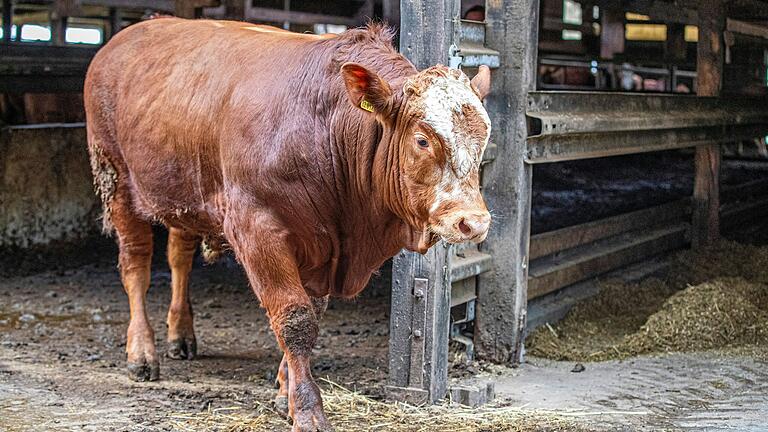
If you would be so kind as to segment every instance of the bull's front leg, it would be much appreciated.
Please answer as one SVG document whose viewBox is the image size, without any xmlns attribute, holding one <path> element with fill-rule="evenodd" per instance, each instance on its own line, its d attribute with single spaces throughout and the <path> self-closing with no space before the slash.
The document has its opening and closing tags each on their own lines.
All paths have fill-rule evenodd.
<svg viewBox="0 0 768 432">
<path fill-rule="evenodd" d="M 240 214 L 248 216 L 238 217 L 238 212 L 232 211 L 225 222 L 225 232 L 229 241 L 245 270 L 254 291 L 266 310 L 277 341 L 284 353 L 288 371 L 288 412 L 293 421 L 293 432 L 309 432 L 332 430 L 325 416 L 320 392 L 311 374 L 310 356 L 318 335 L 318 319 L 311 299 L 304 289 L 299 274 L 297 263 L 286 241 L 287 233 L 274 219 L 256 209 L 250 209 Z"/>
<path fill-rule="evenodd" d="M 276 386 L 278 389 L 278 393 L 275 399 L 275 407 L 282 415 L 288 415 L 289 407 L 288 400 L 289 376 L 289 372 L 287 360 L 287 356 L 284 354 L 280 363 L 276 377 Z M 311 297 L 314 312 L 319 322 L 326 310 L 329 300 L 328 296 L 322 297 Z"/>
</svg>

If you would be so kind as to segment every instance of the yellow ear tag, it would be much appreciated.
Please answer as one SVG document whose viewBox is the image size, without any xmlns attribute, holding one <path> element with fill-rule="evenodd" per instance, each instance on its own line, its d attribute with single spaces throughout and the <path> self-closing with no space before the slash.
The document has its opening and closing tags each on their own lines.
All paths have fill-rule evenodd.
<svg viewBox="0 0 768 432">
<path fill-rule="evenodd" d="M 362 99 L 360 103 L 360 108 L 362 108 L 362 109 L 370 112 L 374 112 L 374 107 L 371 103 L 364 99 Z"/>
</svg>

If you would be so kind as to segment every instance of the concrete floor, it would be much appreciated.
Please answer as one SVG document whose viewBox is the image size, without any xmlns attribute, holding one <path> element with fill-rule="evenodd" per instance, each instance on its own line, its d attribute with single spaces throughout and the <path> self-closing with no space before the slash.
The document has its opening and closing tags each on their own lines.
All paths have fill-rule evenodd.
<svg viewBox="0 0 768 432">
<path fill-rule="evenodd" d="M 585 370 L 579 373 L 572 372 L 576 363 L 529 358 L 527 363 L 493 378 L 497 397 L 507 399 L 514 404 L 531 409 L 559 411 L 578 418 L 590 428 L 613 430 L 644 431 L 672 430 L 695 431 L 732 431 L 749 432 L 768 431 L 768 364 L 748 357 L 713 353 L 673 354 L 656 357 L 639 357 L 621 362 L 617 361 L 584 364 Z"/>
</svg>

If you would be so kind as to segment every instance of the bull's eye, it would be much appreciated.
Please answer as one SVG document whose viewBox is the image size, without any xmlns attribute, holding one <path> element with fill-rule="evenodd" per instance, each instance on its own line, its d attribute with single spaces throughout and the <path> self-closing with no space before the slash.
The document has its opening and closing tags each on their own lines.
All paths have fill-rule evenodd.
<svg viewBox="0 0 768 432">
<path fill-rule="evenodd" d="M 421 137 L 418 137 L 417 139 L 417 143 L 420 147 L 425 148 L 429 147 L 429 143 L 428 142 L 425 138 Z"/>
</svg>

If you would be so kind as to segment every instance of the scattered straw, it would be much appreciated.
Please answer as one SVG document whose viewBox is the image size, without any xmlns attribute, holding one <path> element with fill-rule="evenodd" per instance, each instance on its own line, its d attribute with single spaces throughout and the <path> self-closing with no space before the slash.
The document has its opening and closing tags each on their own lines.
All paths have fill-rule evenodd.
<svg viewBox="0 0 768 432">
<path fill-rule="evenodd" d="M 375 400 L 326 380 L 321 380 L 324 388 L 323 393 L 324 407 L 330 421 L 338 432 L 350 431 L 359 432 L 367 431 L 410 432 L 481 432 L 578 431 L 582 429 L 567 418 L 573 417 L 598 416 L 611 413 L 577 411 L 559 413 L 529 410 L 519 407 L 490 405 L 475 409 L 462 406 L 448 404 L 418 407 L 402 403 L 391 403 Z M 212 409 L 197 413 L 176 413 L 170 415 L 170 425 L 173 430 L 184 431 L 211 431 L 232 432 L 289 430 L 289 424 L 264 403 L 252 409 L 239 407 Z"/>
<path fill-rule="evenodd" d="M 530 354 L 537 356 L 560 360 L 583 361 L 595 361 L 626 358 L 634 355 L 667 352 L 684 352 L 717 349 L 745 350 L 755 355 L 766 352 L 768 345 L 768 247 L 758 247 L 729 242 L 723 242 L 698 254 L 688 251 L 678 254 L 673 260 L 667 277 L 663 279 L 648 279 L 639 283 L 629 284 L 618 281 L 602 282 L 598 296 L 576 305 L 563 321 L 554 326 L 547 326 L 534 332 L 527 341 Z"/>
</svg>

